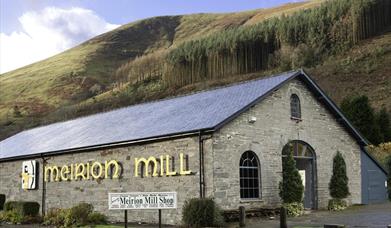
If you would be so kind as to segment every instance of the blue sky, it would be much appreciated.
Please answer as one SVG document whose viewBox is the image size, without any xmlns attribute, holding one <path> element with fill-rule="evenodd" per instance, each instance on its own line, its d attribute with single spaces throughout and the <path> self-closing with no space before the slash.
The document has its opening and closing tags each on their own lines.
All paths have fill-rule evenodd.
<svg viewBox="0 0 391 228">
<path fill-rule="evenodd" d="M 0 0 L 0 74 L 54 55 L 72 47 L 88 39 L 126 23 L 154 16 L 186 14 L 203 12 L 208 13 L 234 12 L 260 8 L 268 8 L 290 2 L 295 2 L 299 0 L 104 0 Z"/>
</svg>

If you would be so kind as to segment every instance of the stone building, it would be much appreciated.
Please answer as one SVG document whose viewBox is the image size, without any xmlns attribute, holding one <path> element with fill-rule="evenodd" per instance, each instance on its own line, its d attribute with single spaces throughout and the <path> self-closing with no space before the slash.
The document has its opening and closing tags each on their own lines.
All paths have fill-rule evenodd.
<svg viewBox="0 0 391 228">
<path fill-rule="evenodd" d="M 213 197 L 221 209 L 237 209 L 240 205 L 249 208 L 274 208 L 280 205 L 278 187 L 282 177 L 282 156 L 292 150 L 305 187 L 304 206 L 311 209 L 325 208 L 330 198 L 328 187 L 332 172 L 332 160 L 337 151 L 341 152 L 346 161 L 350 195 L 347 200 L 350 205 L 386 201 L 386 171 L 363 149 L 368 143 L 343 115 L 337 107 L 305 72 L 300 70 L 188 95 L 133 106 L 24 131 L 0 142 L 0 194 L 5 194 L 8 200 L 28 200 L 40 202 L 43 213 L 51 208 L 66 208 L 81 202 L 92 203 L 97 210 L 107 215 L 113 220 L 122 220 L 123 212 L 116 210 L 108 210 L 108 192 L 177 192 L 177 209 L 164 210 L 163 223 L 176 224 L 181 223 L 181 209 L 186 199 L 197 197 Z M 157 223 L 157 210 L 130 210 L 129 221 Z"/>
</svg>

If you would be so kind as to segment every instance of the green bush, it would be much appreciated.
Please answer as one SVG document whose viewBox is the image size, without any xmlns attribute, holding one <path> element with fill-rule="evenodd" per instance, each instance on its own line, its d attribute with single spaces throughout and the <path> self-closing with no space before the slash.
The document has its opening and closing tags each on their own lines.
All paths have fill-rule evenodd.
<svg viewBox="0 0 391 228">
<path fill-rule="evenodd" d="M 4 194 L 0 194 L 0 210 L 3 210 L 4 209 L 4 205 L 5 201 L 6 198 Z"/>
<path fill-rule="evenodd" d="M 0 225 L 1 227 L 1 223 L 5 221 L 4 216 L 6 212 L 7 211 L 0 211 Z"/>
<path fill-rule="evenodd" d="M 23 221 L 23 217 L 20 213 L 15 210 L 6 210 L 2 212 L 1 211 L 0 220 L 1 221 L 3 221 L 8 222 L 14 224 L 21 224 Z"/>
<path fill-rule="evenodd" d="M 282 182 L 280 182 L 279 186 L 279 190 L 280 190 L 279 194 L 282 199 L 284 203 L 297 203 L 302 202 L 304 190 L 304 187 L 302 183 L 301 177 L 296 167 L 296 163 L 293 157 L 293 155 L 292 151 L 289 151 L 287 156 L 283 158 L 283 165 L 282 163 L 283 171 L 283 178 Z"/>
<path fill-rule="evenodd" d="M 188 226 L 194 227 L 219 226 L 223 224 L 224 220 L 220 210 L 215 203 L 213 199 L 207 198 L 202 199 L 198 198 L 194 198 L 186 201 L 183 207 L 183 211 L 182 220 L 185 225 Z"/>
<path fill-rule="evenodd" d="M 49 209 L 44 218 L 44 220 L 43 224 L 46 225 L 50 225 L 58 227 L 64 226 L 65 222 L 65 219 L 68 213 L 69 209 L 62 209 L 56 208 L 52 208 L 50 209 Z"/>
<path fill-rule="evenodd" d="M 50 209 L 44 218 L 43 225 L 49 225 L 59 227 L 68 227 L 81 226 L 89 224 L 103 224 L 107 223 L 107 219 L 105 215 L 97 212 L 93 212 L 93 205 L 85 203 L 81 203 L 71 208 L 65 209 L 54 208 Z"/>
<path fill-rule="evenodd" d="M 329 184 L 330 196 L 336 199 L 341 199 L 346 198 L 349 194 L 348 182 L 348 178 L 346 172 L 346 165 L 344 159 L 339 151 L 336 152 L 338 153 L 334 156 L 333 163 L 333 173 Z"/>
<path fill-rule="evenodd" d="M 88 217 L 93 211 L 93 207 L 91 204 L 85 203 L 81 203 L 69 209 L 65 219 L 65 224 L 66 226 L 77 225 L 84 225 L 88 223 Z"/>
<path fill-rule="evenodd" d="M 339 199 L 332 199 L 330 200 L 329 201 L 328 206 L 328 210 L 333 211 L 339 211 L 343 210 L 347 208 L 347 202 L 345 200 Z"/>
<path fill-rule="evenodd" d="M 89 224 L 106 224 L 107 222 L 107 218 L 104 214 L 97 212 L 91 212 L 93 213 L 89 214 L 87 219 Z"/>
<path fill-rule="evenodd" d="M 285 203 L 284 202 L 283 207 L 285 207 L 287 211 L 287 215 L 290 217 L 296 217 L 302 215 L 304 211 L 304 207 L 303 203 L 300 203 L 295 202 L 291 203 Z"/>
<path fill-rule="evenodd" d="M 4 208 L 6 211 L 10 211 L 13 210 L 19 213 L 22 217 L 25 216 L 36 216 L 38 215 L 40 206 L 39 203 L 35 202 L 21 201 L 9 201 L 5 203 Z"/>
</svg>

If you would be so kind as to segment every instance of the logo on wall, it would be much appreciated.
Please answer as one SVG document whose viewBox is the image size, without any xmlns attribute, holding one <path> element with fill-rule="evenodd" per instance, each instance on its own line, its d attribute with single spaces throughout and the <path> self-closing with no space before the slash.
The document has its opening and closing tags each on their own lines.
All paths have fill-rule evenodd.
<svg viewBox="0 0 391 228">
<path fill-rule="evenodd" d="M 36 166 L 36 162 L 35 160 L 31 160 L 29 161 L 24 161 L 22 164 L 22 189 L 28 190 L 29 189 L 35 189 L 36 187 L 36 170 L 37 172 Z"/>
</svg>

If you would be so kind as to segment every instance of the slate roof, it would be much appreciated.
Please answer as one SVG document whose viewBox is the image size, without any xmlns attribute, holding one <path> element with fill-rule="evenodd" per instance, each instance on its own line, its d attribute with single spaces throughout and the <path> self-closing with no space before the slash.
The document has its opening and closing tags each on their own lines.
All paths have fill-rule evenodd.
<svg viewBox="0 0 391 228">
<path fill-rule="evenodd" d="M 291 71 L 263 79 L 254 80 L 234 85 L 173 98 L 133 106 L 63 122 L 53 124 L 21 132 L 0 142 L 0 160 L 16 157 L 22 157 L 82 148 L 87 148 L 99 145 L 109 145 L 114 143 L 134 141 L 184 133 L 196 132 L 202 130 L 213 130 L 239 113 L 270 92 L 274 90 L 283 83 L 301 73 L 301 71 Z"/>
</svg>

